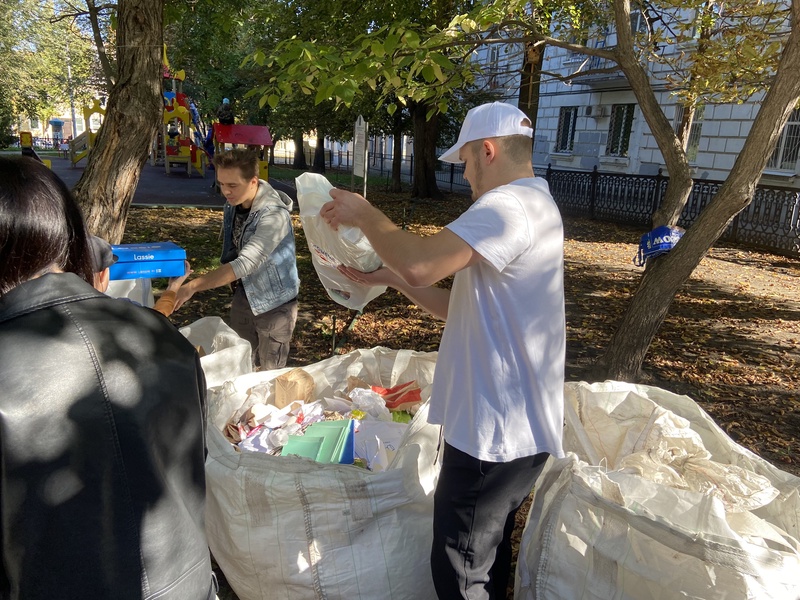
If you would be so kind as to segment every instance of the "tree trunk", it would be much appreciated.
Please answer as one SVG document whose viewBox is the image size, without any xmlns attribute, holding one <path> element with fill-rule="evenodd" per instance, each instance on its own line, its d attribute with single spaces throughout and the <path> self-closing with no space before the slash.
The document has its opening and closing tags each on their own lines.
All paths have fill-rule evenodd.
<svg viewBox="0 0 800 600">
<path fill-rule="evenodd" d="M 518 103 L 518 107 L 528 116 L 531 121 L 533 130 L 536 131 L 541 77 L 545 45 L 537 46 L 532 43 L 526 43 L 524 63 L 522 69 Z"/>
<path fill-rule="evenodd" d="M 439 190 L 436 178 L 436 170 L 438 163 L 438 158 L 436 152 L 436 147 L 438 135 L 438 113 L 434 113 L 429 120 L 426 120 L 426 114 L 429 107 L 425 104 L 414 104 L 411 109 L 414 129 L 414 167 L 412 189 L 412 198 L 423 198 L 442 199 L 444 194 Z"/>
<path fill-rule="evenodd" d="M 161 58 L 163 43 L 163 0 L 120 0 L 118 4 L 117 55 L 118 78 L 109 96 L 106 115 L 88 159 L 87 165 L 74 190 L 75 195 L 83 210 L 89 230 L 113 243 L 119 243 L 124 233 L 128 212 L 143 167 L 147 159 L 151 142 L 161 122 L 163 112 Z"/>
<path fill-rule="evenodd" d="M 664 114 L 650 82 L 650 75 L 642 64 L 634 46 L 633 35 L 630 26 L 630 0 L 615 0 L 614 5 L 618 42 L 614 54 L 639 104 L 640 109 L 656 141 L 669 172 L 669 180 L 664 200 L 653 216 L 653 225 L 674 225 L 678 220 L 691 192 L 692 183 L 691 172 L 683 145 L 674 131 L 671 124 Z"/>
<path fill-rule="evenodd" d="M 324 135 L 319 127 L 317 129 L 317 141 L 313 161 L 312 172 L 317 173 L 324 174 L 326 170 L 326 152 L 324 146 Z"/>
<path fill-rule="evenodd" d="M 796 75 L 800 70 L 800 28 L 794 27 L 789 34 L 774 81 L 764 100 L 743 147 L 727 179 L 710 203 L 678 243 L 668 254 L 650 261 L 636 293 L 621 323 L 595 367 L 593 375 L 599 379 L 637 380 L 648 348 L 667 314 L 675 294 L 724 231 L 731 219 L 750 203 L 763 170 L 776 145 L 789 116 L 800 98 L 800 79 Z M 800 23 L 800 4 L 794 3 L 791 10 L 794 23 Z"/>
<path fill-rule="evenodd" d="M 304 140 L 303 131 L 301 130 L 296 130 L 293 134 L 293 140 L 295 149 L 292 168 L 306 170 L 308 166 L 305 156 Z"/>
<path fill-rule="evenodd" d="M 268 164 L 270 166 L 275 166 L 275 148 L 279 140 L 279 136 L 274 136 L 273 134 L 272 139 L 272 145 L 268 147 L 268 151 L 269 155 Z"/>
<path fill-rule="evenodd" d="M 402 165 L 403 161 L 402 150 L 402 127 L 395 127 L 392 133 L 393 137 L 392 168 L 391 192 L 396 193 L 400 193 L 402 190 Z"/>
</svg>

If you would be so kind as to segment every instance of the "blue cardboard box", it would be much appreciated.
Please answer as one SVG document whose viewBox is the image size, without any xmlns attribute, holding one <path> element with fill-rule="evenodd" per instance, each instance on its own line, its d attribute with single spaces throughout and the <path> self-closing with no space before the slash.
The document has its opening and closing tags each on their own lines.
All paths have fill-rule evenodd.
<svg viewBox="0 0 800 600">
<path fill-rule="evenodd" d="M 110 280 L 116 280 L 169 277 L 181 276 L 185 274 L 185 264 L 186 254 L 185 250 L 172 242 L 159 242 L 157 243 L 145 243 L 112 245 L 112 251 L 117 260 L 110 268 Z"/>
</svg>

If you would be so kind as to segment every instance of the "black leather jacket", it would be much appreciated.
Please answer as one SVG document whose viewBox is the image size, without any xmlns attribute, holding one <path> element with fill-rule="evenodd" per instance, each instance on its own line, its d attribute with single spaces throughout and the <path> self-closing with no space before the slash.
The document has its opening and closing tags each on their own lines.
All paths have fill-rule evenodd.
<svg viewBox="0 0 800 600">
<path fill-rule="evenodd" d="M 205 382 L 195 349 L 163 316 L 151 310 L 105 296 L 72 274 L 48 274 L 19 286 L 0 298 L 0 517 L 2 552 L 0 571 L 0 598 L 17 600 L 46 599 L 113 599 L 204 600 L 214 597 L 210 559 L 204 530 Z"/>
</svg>

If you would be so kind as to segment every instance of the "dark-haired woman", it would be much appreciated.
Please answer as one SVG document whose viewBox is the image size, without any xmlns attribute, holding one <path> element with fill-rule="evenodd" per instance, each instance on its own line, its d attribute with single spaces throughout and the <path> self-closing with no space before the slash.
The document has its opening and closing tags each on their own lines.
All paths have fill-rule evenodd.
<svg viewBox="0 0 800 600">
<path fill-rule="evenodd" d="M 160 313 L 110 298 L 95 290 L 87 234 L 79 208 L 62 181 L 35 160 L 0 158 L 0 522 L 1 530 L 0 599 L 144 599 L 175 600 L 215 598 L 215 588 L 204 530 L 204 380 L 195 349 Z"/>
</svg>

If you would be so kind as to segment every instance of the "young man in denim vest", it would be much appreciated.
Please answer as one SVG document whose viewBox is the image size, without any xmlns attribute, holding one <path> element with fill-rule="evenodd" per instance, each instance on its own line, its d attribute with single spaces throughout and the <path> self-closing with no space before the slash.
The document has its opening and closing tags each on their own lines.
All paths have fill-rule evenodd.
<svg viewBox="0 0 800 600">
<path fill-rule="evenodd" d="M 227 201 L 224 208 L 222 264 L 219 268 L 185 283 L 177 293 L 176 310 L 197 292 L 232 284 L 235 289 L 231 309 L 231 327 L 254 347 L 254 363 L 264 371 L 286 366 L 297 315 L 297 296 L 299 289 L 294 236 L 291 219 L 292 200 L 285 193 L 277 191 L 258 177 L 258 156 L 247 149 L 234 149 L 215 156 L 214 163 L 218 185 Z"/>
<path fill-rule="evenodd" d="M 342 268 L 353 281 L 396 288 L 433 315 L 446 320 L 435 371 L 428 420 L 443 427 L 444 447 L 441 470 L 434 496 L 431 572 L 439 599 L 503 600 L 510 577 L 511 543 L 515 512 L 530 493 L 548 455 L 562 456 L 563 390 L 566 335 L 563 283 L 563 231 L 560 215 L 545 180 L 534 176 L 531 161 L 531 122 L 514 106 L 497 102 L 470 109 L 456 143 L 439 160 L 462 163 L 475 200 L 467 211 L 435 235 L 422 238 L 395 226 L 384 214 L 357 195 L 343 190 L 331 190 L 332 201 L 322 207 L 321 215 L 333 227 L 352 224 L 362 230 L 386 266 L 369 274 Z M 434 284 L 455 274 L 451 290 Z"/>
</svg>

